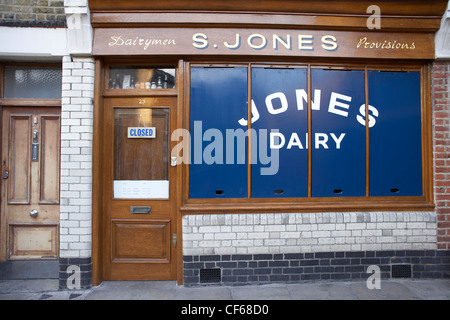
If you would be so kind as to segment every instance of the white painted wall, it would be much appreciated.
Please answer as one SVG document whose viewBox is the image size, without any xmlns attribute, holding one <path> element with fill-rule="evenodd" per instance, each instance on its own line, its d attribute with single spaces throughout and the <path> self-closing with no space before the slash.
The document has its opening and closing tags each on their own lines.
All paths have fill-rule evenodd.
<svg viewBox="0 0 450 320">
<path fill-rule="evenodd" d="M 68 54 L 66 42 L 67 44 L 66 28 L 27 28 L 5 27 L 0 27 L 0 56 L 19 58 L 22 57 L 61 57 Z"/>
</svg>

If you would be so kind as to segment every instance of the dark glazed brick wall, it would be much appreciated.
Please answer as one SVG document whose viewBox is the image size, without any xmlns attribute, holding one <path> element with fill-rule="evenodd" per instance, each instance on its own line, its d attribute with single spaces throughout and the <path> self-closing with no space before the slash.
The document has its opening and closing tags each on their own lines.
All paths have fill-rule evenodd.
<svg viewBox="0 0 450 320">
<path fill-rule="evenodd" d="M 64 9 L 64 0 L 2 0 L 0 3 L 0 26 L 27 27 L 64 27 L 66 24 L 66 19 Z"/>
<path fill-rule="evenodd" d="M 353 252 L 328 252 L 285 254 L 224 255 L 183 256 L 184 285 L 189 287 L 203 285 L 200 280 L 200 269 L 221 269 L 221 281 L 207 284 L 224 285 L 256 284 L 282 282 L 282 283 L 315 280 L 347 280 L 366 279 L 372 274 L 367 272 L 367 268 L 372 265 L 380 267 L 381 279 L 391 279 L 391 265 L 412 265 L 412 278 L 450 278 L 450 251 L 423 250 L 411 251 L 399 250 L 401 251 L 375 251 Z"/>
<path fill-rule="evenodd" d="M 92 267 L 91 258 L 90 257 L 86 258 L 60 258 L 59 261 L 60 268 L 59 269 L 59 289 L 64 290 L 73 289 L 68 286 L 68 278 L 71 286 L 74 284 L 73 280 L 72 280 L 75 273 L 73 270 L 73 267 L 79 267 L 79 288 L 75 289 L 89 289 L 92 285 Z M 72 277 L 70 280 L 69 277 Z"/>
</svg>

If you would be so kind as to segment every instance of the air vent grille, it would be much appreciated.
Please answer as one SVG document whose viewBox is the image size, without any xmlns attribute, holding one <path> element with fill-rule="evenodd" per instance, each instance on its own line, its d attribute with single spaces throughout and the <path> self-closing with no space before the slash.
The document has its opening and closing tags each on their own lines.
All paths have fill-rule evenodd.
<svg viewBox="0 0 450 320">
<path fill-rule="evenodd" d="M 221 282 L 221 269 L 219 268 L 211 268 L 209 269 L 200 269 L 200 283 L 216 283 Z"/>
<path fill-rule="evenodd" d="M 392 265 L 391 274 L 393 279 L 394 278 L 411 278 L 412 274 L 411 269 L 411 265 L 409 264 L 404 264 L 400 265 Z"/>
</svg>

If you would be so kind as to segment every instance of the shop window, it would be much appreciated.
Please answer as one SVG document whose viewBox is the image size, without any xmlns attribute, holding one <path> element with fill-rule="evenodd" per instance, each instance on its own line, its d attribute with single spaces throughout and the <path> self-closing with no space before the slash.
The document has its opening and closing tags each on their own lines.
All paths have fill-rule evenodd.
<svg viewBox="0 0 450 320">
<path fill-rule="evenodd" d="M 7 66 L 4 67 L 4 98 L 24 98 L 47 99 L 60 99 L 62 90 L 62 72 L 60 67 L 45 67 L 15 66 Z"/>
<path fill-rule="evenodd" d="M 369 105 L 376 106 L 377 113 L 376 122 L 370 129 L 370 196 L 422 196 L 422 164 L 420 84 L 420 72 L 391 72 L 369 71 L 368 77 L 369 93 Z"/>
<path fill-rule="evenodd" d="M 238 123 L 238 119 L 247 116 L 247 68 L 192 68 L 191 73 L 191 90 L 190 94 L 191 102 L 190 124 L 192 140 L 190 174 L 190 198 L 240 198 L 247 197 L 247 138 L 243 137 L 246 129 Z"/>
<path fill-rule="evenodd" d="M 312 110 L 311 114 L 312 120 L 312 197 L 322 197 L 365 196 L 366 176 L 366 141 L 365 122 L 359 123 L 357 118 L 360 113 L 360 108 L 365 106 L 364 75 L 364 70 L 333 70 L 311 69 L 312 93 Z"/>
<path fill-rule="evenodd" d="M 189 168 L 189 199 L 236 198 L 251 200 L 281 198 L 289 199 L 305 203 L 318 204 L 339 199 L 361 203 L 382 203 L 390 198 L 401 201 L 403 196 L 419 201 L 425 201 L 423 181 L 426 172 L 422 164 L 424 99 L 421 94 L 421 71 L 372 70 L 365 66 L 349 68 L 314 66 L 300 66 L 265 67 L 261 65 L 239 66 L 233 67 L 192 66 L 190 70 L 190 112 L 191 156 Z"/>
<path fill-rule="evenodd" d="M 175 68 L 171 67 L 154 67 L 132 66 L 111 66 L 109 69 L 109 75 L 107 83 L 107 89 L 112 90 L 124 89 L 131 90 L 137 90 L 170 89 L 175 87 L 175 81 L 176 77 L 175 72 Z"/>
<path fill-rule="evenodd" d="M 251 196 L 259 198 L 284 197 L 306 197 L 308 193 L 308 163 L 307 140 L 308 127 L 306 102 L 302 100 L 307 87 L 307 77 L 305 68 L 293 69 L 280 69 L 252 68 L 252 102 L 255 114 L 257 112 L 259 117 L 251 126 L 255 131 L 257 139 L 252 139 L 256 145 L 252 150 L 252 176 Z"/>
<path fill-rule="evenodd" d="M 142 108 L 138 109 L 116 108 L 114 114 L 114 198 L 153 199 L 167 199 L 169 195 L 168 162 L 168 144 L 169 110 L 164 108 Z"/>
</svg>

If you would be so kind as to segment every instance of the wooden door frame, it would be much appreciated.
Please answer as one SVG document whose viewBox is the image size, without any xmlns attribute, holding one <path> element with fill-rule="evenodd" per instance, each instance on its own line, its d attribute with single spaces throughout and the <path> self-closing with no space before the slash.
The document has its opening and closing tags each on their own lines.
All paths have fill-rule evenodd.
<svg viewBox="0 0 450 320">
<path fill-rule="evenodd" d="M 105 79 L 107 66 L 109 62 L 97 57 L 95 63 L 94 103 L 93 130 L 93 164 L 92 175 L 93 179 L 92 192 L 92 285 L 97 286 L 104 280 L 105 270 L 105 266 L 103 260 L 103 255 L 105 248 L 105 236 L 103 228 L 105 222 L 105 205 L 103 199 L 103 173 L 102 166 L 103 158 L 101 145 L 102 146 L 104 142 L 104 97 L 132 96 L 133 94 L 127 94 L 105 93 L 104 89 L 106 84 Z M 182 252 L 182 221 L 179 209 L 179 205 L 181 198 L 181 182 L 182 175 L 178 174 L 175 180 L 177 193 L 174 198 L 176 209 L 176 222 L 177 244 L 175 250 L 176 276 L 178 285 L 183 285 Z M 176 66 L 177 70 L 176 85 L 176 89 L 167 94 L 163 93 L 162 95 L 172 96 L 177 98 L 176 111 L 176 121 L 175 128 L 182 128 L 182 106 L 183 78 L 184 60 L 172 60 L 168 63 Z M 131 61 L 136 65 L 147 64 L 153 64 L 146 59 L 145 63 L 139 59 Z M 114 64 L 129 64 L 131 60 L 121 60 L 114 60 Z M 155 65 L 166 62 L 159 59 L 154 59 Z"/>
</svg>

